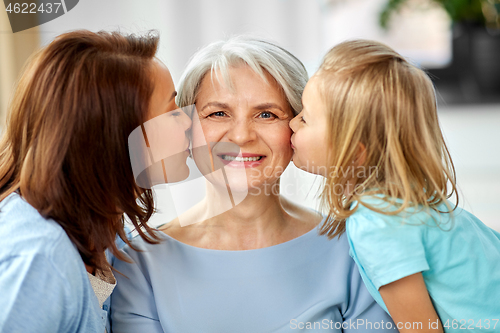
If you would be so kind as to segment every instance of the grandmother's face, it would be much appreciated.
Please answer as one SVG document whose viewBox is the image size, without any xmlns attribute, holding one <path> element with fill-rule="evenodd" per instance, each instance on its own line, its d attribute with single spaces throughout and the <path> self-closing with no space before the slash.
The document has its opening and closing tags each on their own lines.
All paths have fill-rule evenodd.
<svg viewBox="0 0 500 333">
<path fill-rule="evenodd" d="M 290 161 L 293 153 L 290 144 L 291 131 L 288 124 L 293 117 L 293 113 L 282 91 L 270 74 L 266 73 L 268 83 L 246 65 L 229 69 L 229 73 L 233 84 L 233 89 L 227 87 L 222 78 L 221 72 L 214 75 L 207 74 L 201 82 L 196 102 L 196 106 L 202 131 L 193 126 L 193 146 L 200 146 L 203 140 L 211 144 L 214 164 L 224 165 L 225 170 L 231 184 L 231 190 L 254 190 L 266 185 L 275 183 Z M 242 170 L 246 170 L 246 179 L 241 179 Z"/>
</svg>

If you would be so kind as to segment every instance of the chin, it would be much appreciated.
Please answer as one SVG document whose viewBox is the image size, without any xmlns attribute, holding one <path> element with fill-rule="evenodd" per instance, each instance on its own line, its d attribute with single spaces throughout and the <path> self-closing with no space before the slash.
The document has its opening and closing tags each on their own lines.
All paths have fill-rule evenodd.
<svg viewBox="0 0 500 333">
<path fill-rule="evenodd" d="M 176 167 L 172 166 L 170 166 L 166 168 L 167 176 L 168 183 L 171 183 L 180 182 L 187 179 L 189 177 L 190 173 L 188 166 L 187 166 L 184 161 L 184 164 Z"/>
<path fill-rule="evenodd" d="M 232 170 L 220 169 L 208 175 L 205 175 L 205 178 L 215 187 L 219 190 L 227 191 L 227 184 L 231 192 L 238 193 L 248 193 L 249 188 L 249 184 L 245 170 L 243 169 L 236 172 L 232 172 Z"/>
</svg>

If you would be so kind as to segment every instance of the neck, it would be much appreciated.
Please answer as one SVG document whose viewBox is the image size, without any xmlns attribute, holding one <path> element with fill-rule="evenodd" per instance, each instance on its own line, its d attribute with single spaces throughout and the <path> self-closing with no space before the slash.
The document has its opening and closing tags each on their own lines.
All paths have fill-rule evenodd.
<svg viewBox="0 0 500 333">
<path fill-rule="evenodd" d="M 286 212 L 287 201 L 279 195 L 279 182 L 269 186 L 273 190 L 252 189 L 240 203 L 237 197 L 242 193 L 233 193 L 236 205 L 233 207 L 225 189 L 218 189 L 208 184 L 206 200 L 198 208 L 198 221 L 204 221 L 199 223 L 197 227 L 203 227 L 205 242 L 209 247 L 239 250 L 261 248 L 281 243 L 285 234 L 283 232 L 289 224 L 291 216 Z"/>
</svg>

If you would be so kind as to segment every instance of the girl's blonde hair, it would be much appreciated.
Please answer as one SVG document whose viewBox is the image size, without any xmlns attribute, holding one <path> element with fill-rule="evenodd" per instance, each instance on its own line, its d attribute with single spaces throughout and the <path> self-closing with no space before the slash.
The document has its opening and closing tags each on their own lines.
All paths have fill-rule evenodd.
<svg viewBox="0 0 500 333">
<path fill-rule="evenodd" d="M 424 72 L 411 64 L 391 48 L 379 42 L 364 40 L 342 42 L 328 52 L 314 79 L 327 109 L 330 150 L 327 155 L 329 170 L 322 196 L 322 205 L 328 209 L 328 218 L 322 227 L 322 233 L 331 237 L 340 236 L 345 230 L 345 220 L 354 213 L 360 204 L 379 213 L 394 215 L 408 209 L 434 209 L 443 202 L 448 206 L 448 212 L 452 211 L 446 199 L 455 194 L 458 202 L 454 167 L 439 126 L 435 94 L 432 82 Z M 379 206 L 375 207 L 363 202 L 363 196 L 380 196 L 387 204 L 387 208 L 396 205 L 396 209 L 384 209 Z M 345 189 L 348 185 L 352 187 L 347 196 Z"/>
</svg>

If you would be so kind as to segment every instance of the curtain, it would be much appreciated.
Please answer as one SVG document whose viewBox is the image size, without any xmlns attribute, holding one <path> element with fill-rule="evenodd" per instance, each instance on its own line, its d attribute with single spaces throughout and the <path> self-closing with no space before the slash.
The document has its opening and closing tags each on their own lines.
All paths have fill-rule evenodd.
<svg viewBox="0 0 500 333">
<path fill-rule="evenodd" d="M 26 61 L 30 56 L 40 45 L 39 31 L 38 27 L 33 28 L 13 34 L 11 28 L 3 0 L 0 5 L 0 132 L 4 128 L 8 105 L 17 79 Z"/>
</svg>

